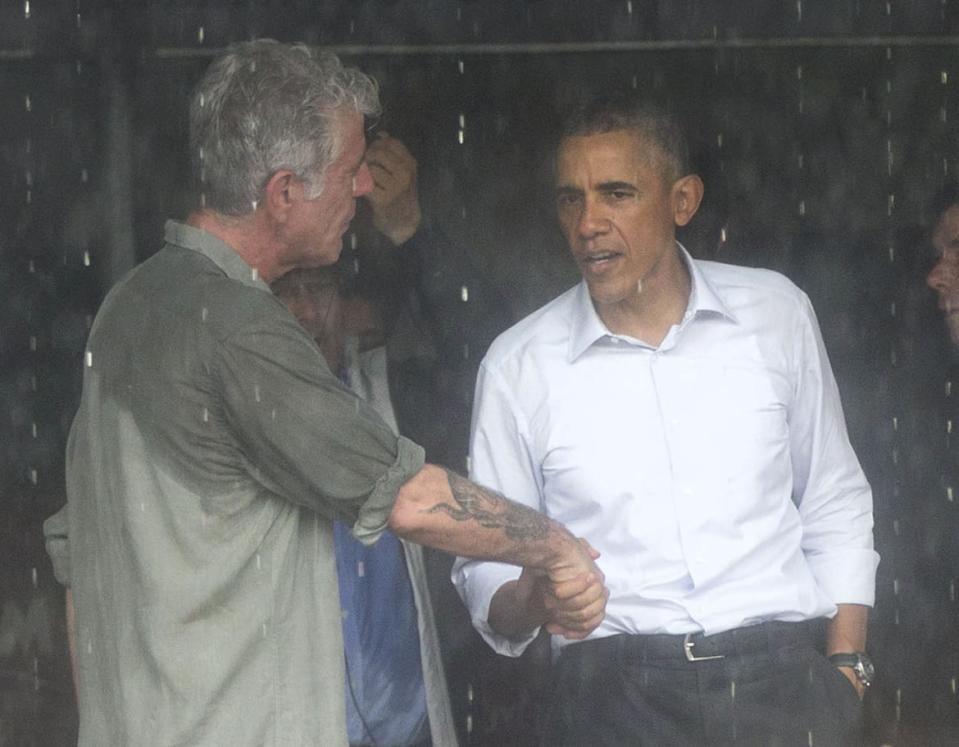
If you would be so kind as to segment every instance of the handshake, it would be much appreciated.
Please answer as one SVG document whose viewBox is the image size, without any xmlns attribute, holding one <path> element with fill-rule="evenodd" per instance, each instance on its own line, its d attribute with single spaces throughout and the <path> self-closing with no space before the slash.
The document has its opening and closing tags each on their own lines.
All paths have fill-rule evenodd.
<svg viewBox="0 0 959 747">
<path fill-rule="evenodd" d="M 584 539 L 575 539 L 564 555 L 546 569 L 525 567 L 517 580 L 506 583 L 498 589 L 490 604 L 489 623 L 500 635 L 513 638 L 525 635 L 543 625 L 549 633 L 571 640 L 582 640 L 597 628 L 604 618 L 609 591 L 605 586 L 605 576 L 595 563 L 600 554 Z"/>
</svg>

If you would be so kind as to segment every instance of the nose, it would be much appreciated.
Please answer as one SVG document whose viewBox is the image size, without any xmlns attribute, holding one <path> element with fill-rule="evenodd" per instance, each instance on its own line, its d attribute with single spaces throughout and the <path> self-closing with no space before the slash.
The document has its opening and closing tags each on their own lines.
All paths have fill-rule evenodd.
<svg viewBox="0 0 959 747">
<path fill-rule="evenodd" d="M 944 270 L 942 258 L 940 258 L 935 265 L 926 278 L 926 283 L 929 287 L 938 292 L 944 289 L 945 285 Z"/>
<path fill-rule="evenodd" d="M 353 179 L 353 198 L 361 197 L 373 191 L 374 183 L 372 175 L 368 165 L 364 162 L 360 167 Z"/>
<path fill-rule="evenodd" d="M 588 239 L 604 234 L 609 230 L 609 221 L 604 212 L 603 207 L 598 201 L 588 197 L 583 203 L 577 226 L 577 230 L 581 238 Z"/>
</svg>

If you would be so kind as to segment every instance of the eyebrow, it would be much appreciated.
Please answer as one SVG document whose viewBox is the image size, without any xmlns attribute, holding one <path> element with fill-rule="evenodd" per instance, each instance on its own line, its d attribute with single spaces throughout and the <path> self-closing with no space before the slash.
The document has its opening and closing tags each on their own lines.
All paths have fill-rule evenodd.
<svg viewBox="0 0 959 747">
<path fill-rule="evenodd" d="M 628 191 L 638 191 L 636 185 L 623 181 L 613 181 L 609 182 L 604 182 L 597 185 L 597 190 L 603 192 L 627 190 Z"/>
</svg>

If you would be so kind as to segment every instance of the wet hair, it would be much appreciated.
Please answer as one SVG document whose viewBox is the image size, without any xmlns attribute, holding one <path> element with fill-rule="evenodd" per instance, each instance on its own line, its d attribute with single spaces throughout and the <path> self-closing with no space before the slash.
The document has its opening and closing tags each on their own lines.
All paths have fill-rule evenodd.
<svg viewBox="0 0 959 747">
<path fill-rule="evenodd" d="M 377 116 L 380 110 L 376 81 L 358 70 L 344 66 L 334 54 L 314 51 L 303 45 L 284 44 L 271 40 L 254 40 L 233 45 L 211 64 L 193 91 L 190 107 L 190 150 L 196 187 L 203 193 L 204 206 L 223 215 L 240 216 L 252 212 L 268 180 L 279 170 L 287 168 L 309 184 L 311 199 L 322 192 L 324 171 L 338 157 L 338 115 L 352 110 L 366 116 Z"/>
<path fill-rule="evenodd" d="M 959 205 L 959 182 L 949 182 L 940 189 L 929 203 L 928 212 L 930 230 L 934 230 L 943 216 L 945 212 L 954 206 Z"/>
<path fill-rule="evenodd" d="M 676 117 L 665 109 L 651 102 L 641 100 L 627 93 L 611 93 L 597 96 L 577 107 L 566 116 L 562 124 L 561 138 L 602 134 L 620 130 L 632 130 L 651 143 L 659 153 L 663 177 L 671 183 L 690 173 L 689 145 L 684 132 Z"/>
</svg>

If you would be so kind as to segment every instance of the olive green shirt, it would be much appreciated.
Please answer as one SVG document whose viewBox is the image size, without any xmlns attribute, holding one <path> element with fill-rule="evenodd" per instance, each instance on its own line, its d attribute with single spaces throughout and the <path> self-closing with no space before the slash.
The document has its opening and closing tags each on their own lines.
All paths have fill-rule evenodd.
<svg viewBox="0 0 959 747">
<path fill-rule="evenodd" d="M 422 449 L 392 432 L 379 416 L 333 377 L 317 347 L 254 271 L 227 245 L 197 228 L 169 221 L 163 249 L 132 272 L 107 296 L 92 328 L 86 354 L 83 393 L 67 447 L 68 526 L 47 525 L 48 544 L 60 578 L 71 585 L 76 606 L 81 745 L 346 745 L 342 641 L 331 518 L 348 521 L 359 540 L 373 543 L 385 528 L 398 490 L 423 464 Z"/>
</svg>

